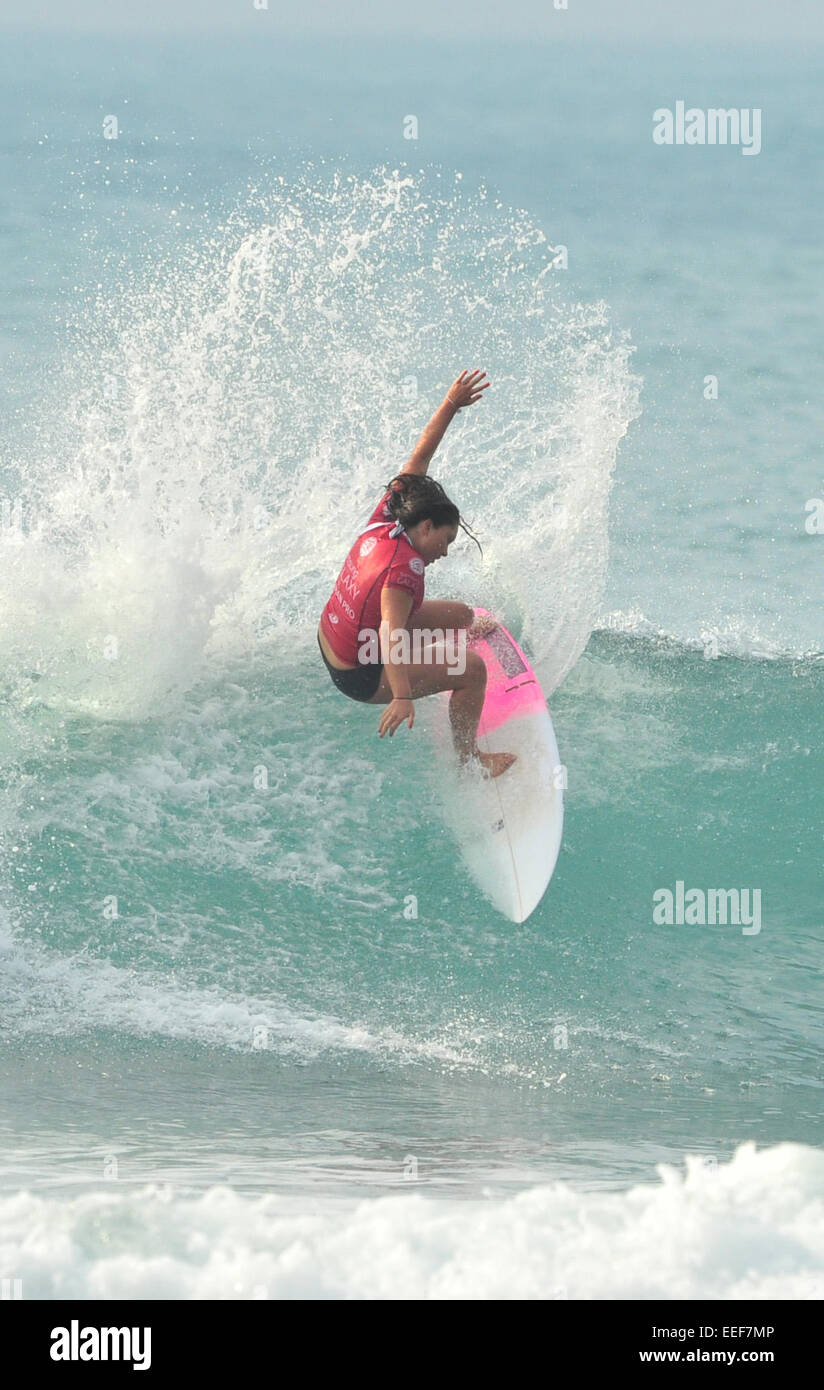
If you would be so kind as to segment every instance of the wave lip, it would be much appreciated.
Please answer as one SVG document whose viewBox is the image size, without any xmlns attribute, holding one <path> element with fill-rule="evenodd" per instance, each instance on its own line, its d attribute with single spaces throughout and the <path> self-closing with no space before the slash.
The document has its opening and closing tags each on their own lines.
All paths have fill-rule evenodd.
<svg viewBox="0 0 824 1390">
<path fill-rule="evenodd" d="M 533 1187 L 503 1201 L 437 1201 L 420 1193 L 361 1201 L 313 1200 L 310 1207 L 287 1196 L 247 1197 L 223 1186 L 196 1197 L 158 1185 L 127 1193 L 98 1192 L 65 1199 L 20 1193 L 0 1200 L 0 1250 L 28 1298 L 302 1299 L 437 1300 L 466 1299 L 820 1299 L 824 1290 L 824 1153 L 790 1142 L 760 1151 L 748 1142 L 724 1165 L 688 1156 L 685 1173 L 660 1164 L 658 1181 L 619 1193 L 583 1192 L 563 1183 Z"/>
</svg>

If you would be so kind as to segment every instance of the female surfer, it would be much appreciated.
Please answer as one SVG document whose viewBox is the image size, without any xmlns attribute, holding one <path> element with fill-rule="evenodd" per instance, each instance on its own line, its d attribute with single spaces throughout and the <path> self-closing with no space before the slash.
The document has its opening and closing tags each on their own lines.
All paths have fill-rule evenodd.
<svg viewBox="0 0 824 1390">
<path fill-rule="evenodd" d="M 485 371 L 462 372 L 422 433 L 402 471 L 389 484 L 374 512 L 349 553 L 320 620 L 317 642 L 335 688 L 354 700 L 387 707 L 380 720 L 378 736 L 391 735 L 403 724 L 414 725 L 414 699 L 450 690 L 449 711 L 454 744 L 462 764 L 478 760 L 485 776 L 498 777 L 516 760 L 511 753 L 482 753 L 477 746 L 477 734 L 488 674 L 481 656 L 463 646 L 466 664 L 438 659 L 444 651 L 421 651 L 415 642 L 395 640 L 418 630 L 451 632 L 466 628 L 469 639 L 491 629 L 495 620 L 475 620 L 471 607 L 453 600 L 424 600 L 424 569 L 446 555 L 460 528 L 471 535 L 456 506 L 437 482 L 427 476 L 429 463 L 457 411 L 478 401 L 489 385 Z M 384 663 L 364 643 L 365 634 L 380 633 L 379 651 L 386 655 L 392 642 L 392 658 Z"/>
</svg>

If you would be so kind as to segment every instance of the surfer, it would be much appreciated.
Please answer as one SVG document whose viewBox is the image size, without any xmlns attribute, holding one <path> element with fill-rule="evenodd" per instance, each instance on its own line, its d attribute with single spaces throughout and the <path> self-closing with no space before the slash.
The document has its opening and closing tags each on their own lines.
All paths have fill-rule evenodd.
<svg viewBox="0 0 824 1390">
<path fill-rule="evenodd" d="M 486 776 L 499 777 L 516 759 L 514 753 L 482 753 L 476 743 L 488 675 L 483 660 L 475 651 L 465 650 L 465 664 L 436 659 L 441 653 L 421 652 L 419 643 L 400 643 L 403 659 L 380 662 L 364 650 L 362 634 L 380 631 L 382 653 L 403 628 L 414 636 L 415 630 L 465 631 L 468 639 L 484 635 L 495 625 L 493 619 L 475 619 L 472 607 L 454 600 L 424 600 L 424 568 L 446 556 L 460 529 L 473 535 L 438 482 L 428 477 L 429 464 L 456 412 L 477 402 L 490 384 L 484 371 L 461 372 L 420 437 L 403 469 L 388 485 L 378 505 L 350 551 L 320 619 L 318 638 L 321 654 L 336 688 L 355 701 L 387 706 L 379 723 L 379 737 L 391 736 L 403 724 L 414 727 L 414 699 L 450 690 L 449 712 L 454 744 L 462 764 L 478 760 Z"/>
</svg>

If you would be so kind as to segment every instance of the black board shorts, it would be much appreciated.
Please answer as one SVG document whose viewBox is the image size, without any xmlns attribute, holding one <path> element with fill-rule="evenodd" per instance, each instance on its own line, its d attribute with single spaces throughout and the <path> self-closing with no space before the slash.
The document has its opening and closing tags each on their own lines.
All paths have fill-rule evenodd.
<svg viewBox="0 0 824 1390">
<path fill-rule="evenodd" d="M 332 666 L 327 659 L 320 643 L 320 636 L 318 635 L 319 650 L 335 687 L 345 695 L 354 700 L 362 702 L 369 702 L 376 692 L 380 683 L 383 667 L 381 662 L 360 665 L 351 669 L 339 669 Z"/>
</svg>

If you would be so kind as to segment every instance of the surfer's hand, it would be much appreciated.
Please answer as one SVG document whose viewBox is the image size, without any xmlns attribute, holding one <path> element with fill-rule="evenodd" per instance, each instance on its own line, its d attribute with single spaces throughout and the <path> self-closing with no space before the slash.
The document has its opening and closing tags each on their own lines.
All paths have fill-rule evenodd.
<svg viewBox="0 0 824 1390">
<path fill-rule="evenodd" d="M 471 372 L 463 371 L 457 380 L 452 384 L 447 394 L 447 399 L 459 409 L 476 402 L 491 383 L 486 379 L 486 372 L 476 369 Z"/>
<path fill-rule="evenodd" d="M 398 727 L 407 720 L 410 730 L 414 723 L 414 702 L 410 699 L 394 698 L 387 707 L 382 716 L 379 727 L 379 734 L 381 738 L 388 732 L 391 738 Z"/>
</svg>

